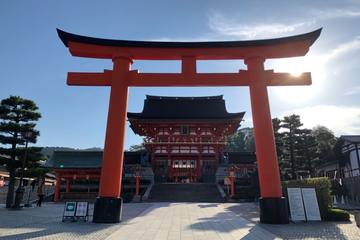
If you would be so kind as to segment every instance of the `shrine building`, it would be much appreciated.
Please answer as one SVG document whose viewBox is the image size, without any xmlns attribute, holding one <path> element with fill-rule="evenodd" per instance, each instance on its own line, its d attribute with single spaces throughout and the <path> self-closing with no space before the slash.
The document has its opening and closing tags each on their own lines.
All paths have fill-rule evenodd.
<svg viewBox="0 0 360 240">
<path fill-rule="evenodd" d="M 127 112 L 127 116 L 132 130 L 137 134 L 145 138 L 145 148 L 150 154 L 150 160 L 156 181 L 165 182 L 214 182 L 216 170 L 219 166 L 219 161 L 224 153 L 226 141 L 226 137 L 236 132 L 245 113 L 244 112 L 232 113 L 227 112 L 223 96 L 197 97 L 175 97 L 147 96 L 144 102 L 144 107 L 142 112 L 138 113 Z"/>
<path fill-rule="evenodd" d="M 144 137 L 145 151 L 129 152 L 124 152 L 124 162 L 122 179 L 123 187 L 121 194 L 126 199 L 131 200 L 133 196 L 135 169 L 140 168 L 139 176 L 141 180 L 139 188 L 140 195 L 144 194 L 152 182 L 158 184 L 167 183 L 176 183 L 180 184 L 197 183 L 219 184 L 226 190 L 223 179 L 229 176 L 229 167 L 236 167 L 236 193 L 248 192 L 251 187 L 251 178 L 256 169 L 256 158 L 254 152 L 226 152 L 225 148 L 227 141 L 227 137 L 236 132 L 239 127 L 245 112 L 231 113 L 227 112 L 223 96 L 196 97 L 180 97 L 146 96 L 142 112 L 138 113 L 128 112 L 127 116 L 130 126 L 134 133 Z M 46 162 L 45 166 L 53 169 L 57 179 L 54 201 L 72 199 L 94 199 L 98 195 L 100 178 L 103 159 L 103 151 L 87 151 L 76 150 L 72 151 L 55 151 L 51 158 Z M 215 199 L 201 199 L 205 201 L 212 201 Z M 150 186 L 149 194 L 152 194 Z"/>
</svg>

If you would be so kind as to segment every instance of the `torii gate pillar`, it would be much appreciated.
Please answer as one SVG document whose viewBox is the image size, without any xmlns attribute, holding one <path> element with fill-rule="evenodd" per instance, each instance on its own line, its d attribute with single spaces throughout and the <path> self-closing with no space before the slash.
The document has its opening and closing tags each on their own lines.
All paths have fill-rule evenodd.
<svg viewBox="0 0 360 240">
<path fill-rule="evenodd" d="M 249 83 L 251 103 L 254 132 L 260 186 L 261 198 L 259 199 L 260 211 L 260 216 L 261 222 L 265 222 L 288 223 L 288 213 L 286 199 L 282 195 L 279 170 L 271 116 L 267 90 L 265 73 L 264 68 L 264 59 L 260 57 L 253 57 L 245 60 L 245 64 L 248 66 L 249 78 Z"/>
<path fill-rule="evenodd" d="M 113 60 L 113 73 L 111 81 L 112 83 L 109 106 L 104 153 L 101 174 L 99 196 L 96 200 L 94 207 L 93 222 L 108 223 L 118 222 L 121 218 L 122 199 L 120 198 L 122 173 L 123 167 L 123 156 L 125 141 L 125 132 L 128 94 L 128 87 L 127 82 L 132 61 L 128 58 L 120 57 L 115 57 Z"/>
</svg>

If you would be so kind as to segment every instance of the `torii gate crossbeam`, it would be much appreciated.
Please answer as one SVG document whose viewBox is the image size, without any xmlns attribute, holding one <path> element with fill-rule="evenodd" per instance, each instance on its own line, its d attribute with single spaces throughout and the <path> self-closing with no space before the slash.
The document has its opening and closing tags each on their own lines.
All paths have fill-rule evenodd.
<svg viewBox="0 0 360 240">
<path fill-rule="evenodd" d="M 58 29 L 58 35 L 73 56 L 83 57 L 113 59 L 113 69 L 98 73 L 83 73 L 69 72 L 67 81 L 68 85 L 89 86 L 111 86 L 109 109 L 99 195 L 95 204 L 93 222 L 120 222 L 122 200 L 120 199 L 124 143 L 128 93 L 128 87 L 135 86 L 189 86 L 249 86 L 251 101 L 261 197 L 260 202 L 260 221 L 264 223 L 288 223 L 287 203 L 282 194 L 279 170 L 267 91 L 267 86 L 311 85 L 311 73 L 304 73 L 299 77 L 294 77 L 287 73 L 276 73 L 271 70 L 264 70 L 264 63 L 266 59 L 304 56 L 312 45 L 320 35 L 321 29 L 305 34 L 282 38 L 262 40 L 222 42 L 150 42 L 102 39 L 82 36 L 65 32 Z M 196 60 L 219 60 L 221 59 L 243 59 L 247 66 L 247 70 L 241 70 L 237 73 L 196 73 Z M 182 60 L 182 73 L 140 73 L 131 69 L 132 61 L 139 60 Z"/>
</svg>

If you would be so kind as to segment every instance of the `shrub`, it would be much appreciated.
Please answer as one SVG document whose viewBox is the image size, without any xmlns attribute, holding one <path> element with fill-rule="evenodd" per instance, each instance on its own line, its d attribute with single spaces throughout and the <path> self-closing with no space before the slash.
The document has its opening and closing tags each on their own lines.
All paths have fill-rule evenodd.
<svg viewBox="0 0 360 240">
<path fill-rule="evenodd" d="M 300 188 L 311 187 L 315 188 L 316 193 L 320 211 L 321 217 L 324 221 L 326 219 L 328 211 L 332 206 L 332 204 L 330 192 L 331 187 L 330 180 L 326 177 L 322 177 L 318 178 L 312 178 L 300 180 L 296 180 L 286 181 L 282 182 L 283 190 L 283 195 L 287 197 L 287 188 L 297 187 Z"/>
<path fill-rule="evenodd" d="M 350 220 L 350 216 L 348 212 L 344 210 L 340 209 L 331 208 L 330 210 L 329 208 L 326 216 L 325 219 L 327 221 L 348 221 Z"/>
</svg>

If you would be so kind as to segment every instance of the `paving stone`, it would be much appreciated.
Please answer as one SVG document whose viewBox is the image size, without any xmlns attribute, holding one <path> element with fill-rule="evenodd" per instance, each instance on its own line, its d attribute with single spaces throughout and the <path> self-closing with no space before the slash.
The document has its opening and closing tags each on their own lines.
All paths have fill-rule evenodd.
<svg viewBox="0 0 360 240">
<path fill-rule="evenodd" d="M 45 203 L 42 208 L 29 208 L 18 211 L 7 210 L 0 204 L 0 239 L 91 239 L 142 240 L 182 240 L 215 240 L 219 239 L 223 240 L 242 239 L 248 240 L 253 239 L 259 240 L 290 239 L 360 239 L 359 229 L 355 226 L 353 216 L 350 223 L 319 222 L 278 225 L 259 224 L 256 212 L 258 208 L 256 204 L 250 203 L 225 203 L 221 204 L 207 203 L 148 203 L 124 204 L 123 221 L 118 224 L 95 224 L 91 222 L 71 222 L 65 223 L 61 222 L 61 218 L 64 204 Z M 92 205 L 89 212 L 92 212 Z"/>
</svg>

